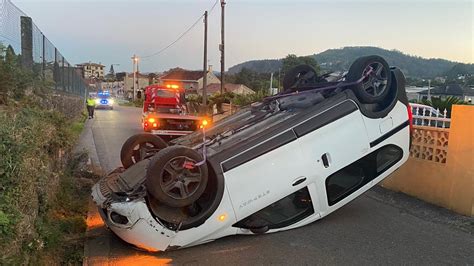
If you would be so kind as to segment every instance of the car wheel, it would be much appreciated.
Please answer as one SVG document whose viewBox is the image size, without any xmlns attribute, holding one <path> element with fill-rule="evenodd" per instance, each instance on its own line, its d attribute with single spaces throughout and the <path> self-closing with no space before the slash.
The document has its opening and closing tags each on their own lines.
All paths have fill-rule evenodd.
<svg viewBox="0 0 474 266">
<path fill-rule="evenodd" d="M 350 87 L 362 103 L 378 103 L 382 102 L 389 92 L 391 81 L 391 76 L 390 69 L 387 62 L 380 56 L 373 55 L 358 58 L 351 66 L 346 77 L 346 82 L 355 82 L 359 80 L 367 73 L 372 70 L 372 73 L 370 74 L 359 83 Z"/>
<path fill-rule="evenodd" d="M 312 66 L 308 65 L 299 65 L 287 71 L 289 72 L 285 74 L 283 81 L 283 87 L 285 91 L 296 91 L 295 87 L 313 83 L 317 80 L 317 76 L 316 71 Z"/>
<path fill-rule="evenodd" d="M 166 142 L 159 137 L 151 134 L 138 134 L 132 136 L 126 140 L 121 149 L 120 156 L 122 164 L 124 168 L 128 168 L 139 161 L 150 157 L 157 153 L 158 151 L 167 147 Z"/>
<path fill-rule="evenodd" d="M 162 150 L 152 158 L 148 166 L 146 178 L 146 185 L 148 194 L 155 199 L 164 204 L 170 207 L 174 207 L 178 208 L 188 206 L 194 203 L 203 193 L 207 185 L 208 179 L 208 169 L 206 164 L 195 166 L 194 164 L 202 160 L 202 155 L 192 149 L 182 146 L 171 146 Z"/>
</svg>

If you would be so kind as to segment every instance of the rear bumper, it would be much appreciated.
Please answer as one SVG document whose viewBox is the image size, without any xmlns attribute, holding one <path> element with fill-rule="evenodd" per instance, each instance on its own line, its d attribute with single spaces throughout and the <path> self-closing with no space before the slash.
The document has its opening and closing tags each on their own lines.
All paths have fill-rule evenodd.
<svg viewBox="0 0 474 266">
<path fill-rule="evenodd" d="M 192 131 L 188 131 L 170 130 L 151 130 L 151 133 L 157 135 L 164 135 L 181 136 L 187 135 L 194 132 Z"/>
</svg>

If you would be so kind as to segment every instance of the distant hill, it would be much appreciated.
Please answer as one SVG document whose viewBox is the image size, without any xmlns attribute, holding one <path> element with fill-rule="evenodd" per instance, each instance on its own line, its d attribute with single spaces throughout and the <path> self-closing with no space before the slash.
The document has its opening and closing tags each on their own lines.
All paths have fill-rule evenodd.
<svg viewBox="0 0 474 266">
<path fill-rule="evenodd" d="M 352 62 L 358 57 L 368 55 L 379 55 L 385 58 L 390 65 L 400 67 L 407 77 L 428 78 L 432 78 L 438 76 L 444 76 L 458 63 L 442 59 L 427 59 L 415 56 L 408 55 L 396 50 L 390 50 L 374 47 L 346 47 L 339 49 L 330 49 L 318 54 L 313 55 L 320 65 L 323 71 L 336 71 L 347 70 Z M 268 60 L 253 60 L 242 63 L 229 68 L 229 74 L 237 73 L 244 67 L 260 73 L 278 72 L 282 64 L 281 59 L 270 59 Z"/>
<path fill-rule="evenodd" d="M 259 73 L 267 73 L 276 72 L 281 68 L 282 64 L 282 60 L 280 59 L 266 59 L 262 60 L 255 60 L 247 61 L 243 63 L 241 63 L 229 68 L 228 73 L 233 74 L 240 72 L 243 68 L 246 68 L 255 71 Z"/>
<path fill-rule="evenodd" d="M 455 79 L 460 75 L 469 75 L 474 76 L 474 64 L 467 64 L 459 63 L 455 65 L 452 68 L 446 72 L 445 75 L 448 79 Z"/>
</svg>

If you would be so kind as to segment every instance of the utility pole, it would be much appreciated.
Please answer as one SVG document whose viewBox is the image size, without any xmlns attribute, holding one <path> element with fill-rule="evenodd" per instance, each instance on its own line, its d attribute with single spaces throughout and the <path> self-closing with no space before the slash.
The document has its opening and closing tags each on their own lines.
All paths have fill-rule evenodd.
<svg viewBox="0 0 474 266">
<path fill-rule="evenodd" d="M 270 86 L 269 90 L 270 88 L 269 94 L 270 92 L 270 96 L 271 95 L 275 94 L 273 92 L 273 72 L 271 72 L 270 82 Z"/>
<path fill-rule="evenodd" d="M 224 24 L 225 4 L 225 0 L 220 0 L 221 6 L 221 42 L 220 46 L 221 56 L 221 83 L 220 92 L 221 94 L 224 92 L 225 84 L 224 74 L 225 64 L 225 59 L 224 36 L 225 36 L 224 33 L 225 33 L 224 28 L 225 22 Z"/>
<path fill-rule="evenodd" d="M 280 80 L 281 72 L 281 68 L 279 68 L 278 79 L 278 94 L 281 90 L 280 86 L 281 82 L 281 78 Z"/>
<path fill-rule="evenodd" d="M 203 92 L 202 99 L 202 111 L 203 113 L 207 113 L 207 74 L 208 69 L 207 62 L 207 43 L 208 23 L 208 11 L 205 11 L 204 16 L 204 52 L 203 73 L 203 85 L 202 94 Z"/>
<path fill-rule="evenodd" d="M 136 66 L 138 62 L 138 57 L 134 54 L 132 58 L 133 64 L 133 101 L 137 100 L 136 99 L 136 78 L 137 80 L 136 71 Z"/>
<path fill-rule="evenodd" d="M 428 100 L 431 100 L 431 95 L 430 91 L 431 89 L 431 85 L 430 87 L 431 80 L 428 80 Z"/>
</svg>

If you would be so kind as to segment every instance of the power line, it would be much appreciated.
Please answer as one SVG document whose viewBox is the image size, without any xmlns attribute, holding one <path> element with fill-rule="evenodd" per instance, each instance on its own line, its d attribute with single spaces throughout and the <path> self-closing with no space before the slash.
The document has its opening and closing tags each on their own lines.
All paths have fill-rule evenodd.
<svg viewBox="0 0 474 266">
<path fill-rule="evenodd" d="M 180 40 L 197 25 L 201 20 L 204 16 L 204 14 L 200 16 L 199 17 L 187 30 L 186 30 L 176 39 L 168 45 L 154 53 L 149 55 L 143 56 L 137 56 L 141 59 L 144 59 L 156 56 L 167 50 L 169 48 L 175 44 Z M 211 12 L 215 7 L 219 1 L 220 0 L 216 0 L 215 2 L 208 13 L 212 13 Z"/>
<path fill-rule="evenodd" d="M 208 13 L 211 14 L 211 13 L 219 1 L 220 0 L 216 0 L 212 7 L 211 8 Z"/>
</svg>

